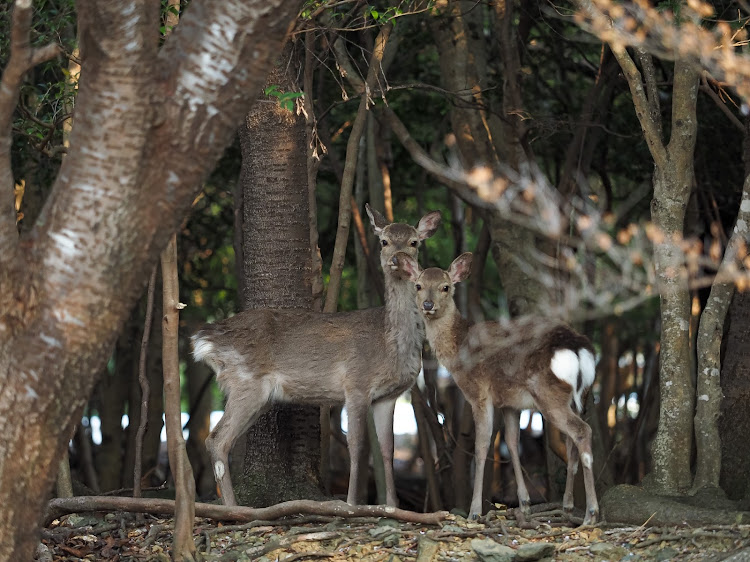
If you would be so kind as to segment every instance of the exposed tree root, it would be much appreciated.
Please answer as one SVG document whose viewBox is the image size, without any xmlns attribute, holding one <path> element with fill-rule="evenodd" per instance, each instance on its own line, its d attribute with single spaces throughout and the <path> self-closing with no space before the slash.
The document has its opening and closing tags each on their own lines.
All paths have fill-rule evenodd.
<svg viewBox="0 0 750 562">
<path fill-rule="evenodd" d="M 725 500 L 711 502 L 705 499 L 698 501 L 691 497 L 666 497 L 653 495 L 638 486 L 621 485 L 612 488 L 606 492 L 601 502 L 601 512 L 606 521 L 637 525 L 647 524 L 655 526 L 663 526 L 687 524 L 692 526 L 745 524 L 750 520 L 750 513 L 737 510 L 732 502 Z"/>
<path fill-rule="evenodd" d="M 234 507 L 202 503 L 195 503 L 195 516 L 209 518 L 219 521 L 228 521 L 249 522 L 257 519 L 274 520 L 282 517 L 300 514 L 312 514 L 347 518 L 356 517 L 384 517 L 412 523 L 434 525 L 452 517 L 448 512 L 419 513 L 385 506 L 363 505 L 354 506 L 338 500 L 321 502 L 310 500 L 297 500 L 285 502 L 264 508 Z M 57 498 L 50 500 L 45 517 L 45 526 L 55 519 L 70 513 L 101 511 L 126 511 L 138 513 L 150 513 L 158 515 L 173 515 L 176 503 L 172 500 L 149 498 L 136 498 L 89 496 L 80 496 L 71 498 Z"/>
</svg>

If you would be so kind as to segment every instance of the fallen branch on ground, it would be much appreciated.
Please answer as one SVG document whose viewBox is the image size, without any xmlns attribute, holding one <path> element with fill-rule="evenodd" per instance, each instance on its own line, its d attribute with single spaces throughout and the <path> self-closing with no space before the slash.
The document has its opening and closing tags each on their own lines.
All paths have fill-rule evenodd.
<svg viewBox="0 0 750 562">
<path fill-rule="evenodd" d="M 282 517 L 300 514 L 310 514 L 332 516 L 347 518 L 356 517 L 384 517 L 412 523 L 434 525 L 452 517 L 447 511 L 427 513 L 419 513 L 386 506 L 374 505 L 350 505 L 340 500 L 332 501 L 294 500 L 263 508 L 238 507 L 199 503 L 195 503 L 195 516 L 213 519 L 219 521 L 232 521 L 247 522 L 259 519 L 274 520 Z M 166 499 L 89 496 L 80 496 L 69 498 L 56 498 L 49 501 L 45 518 L 45 526 L 65 514 L 98 511 L 124 511 L 162 515 L 174 515 L 175 501 Z"/>
</svg>

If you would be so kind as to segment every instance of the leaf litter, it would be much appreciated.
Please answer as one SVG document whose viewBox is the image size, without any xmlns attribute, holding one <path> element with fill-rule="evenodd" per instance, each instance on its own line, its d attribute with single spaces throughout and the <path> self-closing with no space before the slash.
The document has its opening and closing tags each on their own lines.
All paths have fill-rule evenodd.
<svg viewBox="0 0 750 562">
<path fill-rule="evenodd" d="M 699 560 L 712 562 L 750 560 L 750 525 L 719 525 L 707 527 L 675 526 L 666 527 L 640 526 L 621 526 L 604 523 L 597 526 L 581 527 L 579 519 L 568 517 L 556 508 L 536 512 L 528 522 L 518 511 L 501 506 L 475 522 L 455 514 L 438 526 L 428 526 L 380 518 L 339 518 L 319 516 L 304 516 L 275 521 L 260 521 L 239 525 L 223 525 L 209 519 L 195 518 L 194 537 L 200 559 L 210 562 L 238 561 L 287 562 L 310 560 L 389 562 L 435 562 L 473 560 L 484 562 L 518 562 L 539 560 L 586 561 L 624 560 L 629 561 Z M 106 560 L 121 562 L 170 559 L 173 519 L 120 513 L 69 515 L 56 520 L 44 530 L 36 559 L 47 562 Z"/>
</svg>

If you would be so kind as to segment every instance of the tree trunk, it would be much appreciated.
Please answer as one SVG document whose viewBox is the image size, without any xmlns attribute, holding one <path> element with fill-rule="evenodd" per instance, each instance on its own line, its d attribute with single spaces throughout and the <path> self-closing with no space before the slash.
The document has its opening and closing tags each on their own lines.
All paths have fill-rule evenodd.
<svg viewBox="0 0 750 562">
<path fill-rule="evenodd" d="M 306 134 L 304 117 L 281 107 L 275 99 L 261 99 L 247 116 L 246 123 L 239 131 L 243 158 L 240 182 L 243 193 L 243 266 L 244 278 L 243 309 L 271 307 L 308 309 L 312 307 L 310 234 L 307 183 Z M 246 442 L 240 437 L 240 446 L 245 448 L 243 456 L 237 456 L 241 449 L 235 448 L 232 456 L 245 462 L 233 462 L 232 479 L 238 502 L 245 505 L 262 506 L 293 499 L 320 497 L 319 471 L 319 408 L 280 404 L 261 417 L 248 431 Z M 279 84 L 283 91 L 294 91 L 293 82 L 282 73 L 288 60 L 282 56 L 283 63 L 272 72 L 268 84 Z"/>
<path fill-rule="evenodd" d="M 177 268 L 177 250 L 176 235 L 173 235 L 161 256 L 161 267 L 163 283 L 163 307 L 164 313 L 162 317 L 163 363 L 165 414 L 169 463 L 176 491 L 172 558 L 177 562 L 195 560 L 196 547 L 192 537 L 195 514 L 195 484 L 192 470 L 187 454 L 182 430 L 181 413 L 181 392 L 179 368 L 178 334 L 179 330 L 179 310 L 184 307 L 179 303 L 179 286 Z"/>
<path fill-rule="evenodd" d="M 652 219 L 661 234 L 654 247 L 654 263 L 660 291 L 662 324 L 659 385 L 661 398 L 659 427 L 652 449 L 653 462 L 651 483 L 658 493 L 670 495 L 685 493 L 692 484 L 691 461 L 693 430 L 694 386 L 690 376 L 692 359 L 689 334 L 690 298 L 684 267 L 684 255 L 678 243 L 682 240 L 685 212 L 693 183 L 693 162 L 697 123 L 695 112 L 698 86 L 698 75 L 692 67 L 678 61 L 675 65 L 675 74 L 673 90 L 673 120 L 672 139 L 666 149 L 666 157 L 656 161 L 654 177 L 654 195 L 651 206 Z"/>
<path fill-rule="evenodd" d="M 105 368 L 117 336 L 168 239 L 188 211 L 202 181 L 236 132 L 236 123 L 252 103 L 246 92 L 257 90 L 300 4 L 293 1 L 193 0 L 179 28 L 160 50 L 158 43 L 158 3 L 125 0 L 117 3 L 94 0 L 77 4 L 84 62 L 69 150 L 39 219 L 26 239 L 19 241 L 12 204 L 6 198 L 0 218 L 0 427 L 0 561 L 31 560 L 38 540 L 40 516 L 56 475 L 57 462 L 79 419 L 99 373 Z M 10 119 L 24 71 L 44 59 L 40 54 L 22 54 L 4 69 L 0 108 L 0 184 L 10 189 L 13 180 L 8 156 Z M 31 18 L 31 3 L 18 1 L 14 13 L 13 50 L 24 49 Z"/>
<path fill-rule="evenodd" d="M 737 266 L 738 253 L 746 248 L 749 240 L 747 224 L 750 219 L 750 175 L 745 180 L 739 213 L 723 259 L 700 319 L 697 342 L 697 395 L 695 419 L 695 434 L 697 451 L 695 480 L 694 478 L 693 489 L 707 488 L 712 489 L 719 487 L 722 461 L 722 449 L 718 423 L 722 398 L 721 369 L 721 353 L 726 316 L 735 290 L 734 280 L 729 272 Z M 730 353 L 737 355 L 737 349 L 732 349 Z"/>
<path fill-rule="evenodd" d="M 213 374 L 205 364 L 189 361 L 186 366 L 186 380 L 190 405 L 189 420 L 187 425 L 189 432 L 186 447 L 195 476 L 197 495 L 202 498 L 215 494 L 216 486 L 209 456 L 205 446 L 205 441 L 210 432 L 210 415 L 212 408 L 212 398 L 211 385 Z"/>
<path fill-rule="evenodd" d="M 744 509 L 748 508 L 750 497 L 750 449 L 747 445 L 747 438 L 750 433 L 750 411 L 748 407 L 750 399 L 750 292 L 738 292 L 734 293 L 729 310 L 726 334 L 726 352 L 721 369 L 721 390 L 724 396 L 721 406 L 721 414 L 719 418 L 719 430 L 721 437 L 721 462 L 720 481 L 721 487 L 730 499 L 744 500 Z"/>
<path fill-rule="evenodd" d="M 694 179 L 693 164 L 697 127 L 696 109 L 698 86 L 698 75 L 692 66 L 681 60 L 675 61 L 672 94 L 672 124 L 669 145 L 663 143 L 659 93 L 656 86 L 656 73 L 651 56 L 636 48 L 643 73 L 623 48 L 612 49 L 627 79 L 638 118 L 655 164 L 653 179 L 654 193 L 651 205 L 652 221 L 656 228 L 654 236 L 654 265 L 660 296 L 662 322 L 659 375 L 660 413 L 658 431 L 652 447 L 652 471 L 644 481 L 656 494 L 677 495 L 685 493 L 692 483 L 691 466 L 693 427 L 694 387 L 691 377 L 691 353 L 689 332 L 690 299 L 684 262 L 685 257 L 680 245 L 683 238 L 685 214 Z"/>
<path fill-rule="evenodd" d="M 122 426 L 122 417 L 124 413 L 133 369 L 133 351 L 136 347 L 135 341 L 136 329 L 131 315 L 118 339 L 114 355 L 114 372 L 111 374 L 105 371 L 95 391 L 98 396 L 96 402 L 101 424 L 102 439 L 95 458 L 100 487 L 103 492 L 120 488 L 122 474 L 124 439 L 124 432 Z"/>
</svg>

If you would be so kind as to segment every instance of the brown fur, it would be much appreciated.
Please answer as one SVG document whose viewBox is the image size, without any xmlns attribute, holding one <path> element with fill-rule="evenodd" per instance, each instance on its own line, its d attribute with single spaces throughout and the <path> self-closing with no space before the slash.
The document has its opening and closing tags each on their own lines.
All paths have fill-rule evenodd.
<svg viewBox="0 0 750 562">
<path fill-rule="evenodd" d="M 246 311 L 201 329 L 192 338 L 194 356 L 212 367 L 227 398 L 224 415 L 206 441 L 224 503 L 232 506 L 235 502 L 227 467 L 229 450 L 236 440 L 272 402 L 291 402 L 318 405 L 345 404 L 349 417 L 350 481 L 347 502 L 358 502 L 357 476 L 366 428 L 367 413 L 371 403 L 386 470 L 386 494 L 389 505 L 397 504 L 392 470 L 393 442 L 392 423 L 396 397 L 413 385 L 419 372 L 424 331 L 416 306 L 413 285 L 392 261 L 397 251 L 416 259 L 420 242 L 434 233 L 440 222 L 440 214 L 434 211 L 422 218 L 417 228 L 401 223 L 391 224 L 368 206 L 367 210 L 375 232 L 381 242 L 381 262 L 385 275 L 385 307 L 331 314 L 300 310 L 263 309 Z"/>
<path fill-rule="evenodd" d="M 581 395 L 593 382 L 593 349 L 589 340 L 561 322 L 536 318 L 503 323 L 487 322 L 472 326 L 461 316 L 453 300 L 454 284 L 468 277 L 472 254 L 464 254 L 455 259 L 448 271 L 432 268 L 422 271 L 414 260 L 406 255 L 398 255 L 399 265 L 416 285 L 418 306 L 425 319 L 426 336 L 438 359 L 450 372 L 472 408 L 476 432 L 475 455 L 475 487 L 470 511 L 473 518 L 482 513 L 482 481 L 493 421 L 493 407 L 503 408 L 506 427 L 506 437 L 518 486 L 519 504 L 528 512 L 529 500 L 518 455 L 518 410 L 536 408 L 567 436 L 568 472 L 563 508 L 573 509 L 573 479 L 578 467 L 579 452 L 583 460 L 587 502 L 585 524 L 594 523 L 599 515 L 592 469 L 591 428 L 570 408 L 573 401 L 581 402 Z"/>
</svg>

